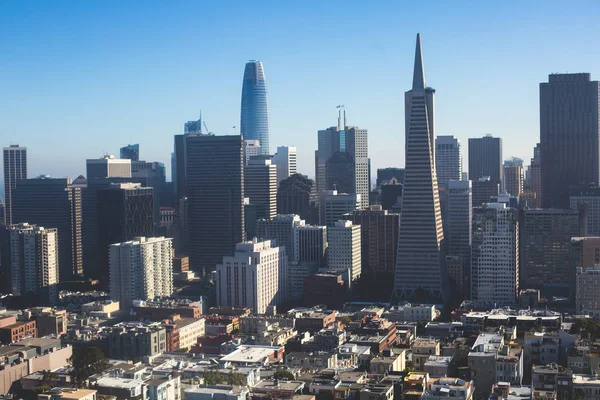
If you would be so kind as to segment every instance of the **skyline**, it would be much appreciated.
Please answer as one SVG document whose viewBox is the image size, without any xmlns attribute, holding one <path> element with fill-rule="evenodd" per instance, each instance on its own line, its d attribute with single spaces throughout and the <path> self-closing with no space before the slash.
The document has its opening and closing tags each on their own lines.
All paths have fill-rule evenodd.
<svg viewBox="0 0 600 400">
<path fill-rule="evenodd" d="M 182 132 L 184 122 L 197 118 L 200 108 L 209 129 L 218 134 L 230 134 L 232 125 L 239 129 L 241 82 L 244 64 L 251 59 L 262 60 L 268 72 L 271 149 L 284 145 L 298 147 L 298 172 L 314 177 L 314 154 L 319 129 L 335 126 L 338 104 L 346 104 L 348 123 L 368 129 L 373 178 L 378 167 L 404 167 L 403 93 L 410 88 L 412 42 L 417 31 L 422 35 L 429 81 L 436 90 L 436 130 L 439 135 L 454 135 L 460 139 L 465 166 L 468 162 L 467 138 L 491 134 L 504 140 L 504 157 L 519 156 L 528 164 L 539 137 L 539 83 L 546 82 L 551 72 L 590 72 L 594 81 L 599 79 L 600 54 L 593 51 L 597 32 L 593 12 L 581 12 L 584 7 L 565 9 L 558 3 L 547 3 L 542 10 L 532 5 L 472 6 L 462 3 L 449 10 L 429 10 L 391 3 L 342 7 L 343 2 L 309 7 L 275 5 L 264 11 L 236 2 L 235 12 L 220 5 L 201 5 L 185 2 L 174 5 L 153 5 L 140 9 L 134 4 L 106 6 L 77 4 L 65 10 L 40 3 L 31 8 L 10 4 L 0 4 L 0 39 L 1 58 L 0 63 L 0 106 L 6 113 L 0 123 L 1 146 L 16 144 L 28 147 L 31 177 L 45 173 L 55 177 L 85 175 L 85 159 L 100 157 L 103 153 L 118 154 L 119 147 L 140 142 L 142 160 L 164 162 L 169 171 L 174 134 Z M 203 16 L 198 24 L 183 24 L 181 18 L 195 12 Z M 581 2 L 590 11 L 600 8 L 595 2 Z M 260 28 L 245 34 L 258 20 Z M 359 16 L 361 29 L 351 29 Z M 428 23 L 414 24 L 425 15 Z M 576 17 L 578 26 L 568 25 Z M 137 31 L 130 27 L 135 20 Z"/>
</svg>

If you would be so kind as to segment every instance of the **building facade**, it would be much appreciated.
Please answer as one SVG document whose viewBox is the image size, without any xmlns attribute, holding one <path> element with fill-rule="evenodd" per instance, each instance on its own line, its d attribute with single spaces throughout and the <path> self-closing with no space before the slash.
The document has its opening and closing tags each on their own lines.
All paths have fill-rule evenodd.
<svg viewBox="0 0 600 400">
<path fill-rule="evenodd" d="M 318 205 L 318 197 L 315 182 L 304 175 L 298 174 L 294 174 L 289 177 L 279 182 L 279 187 L 277 191 L 277 210 L 279 214 L 296 214 L 309 223 L 318 223 L 319 214 Z"/>
<path fill-rule="evenodd" d="M 121 148 L 120 149 L 120 158 L 123 159 L 128 159 L 134 161 L 139 161 L 139 144 L 130 144 Z"/>
<path fill-rule="evenodd" d="M 89 180 L 97 178 L 104 178 L 119 177 L 126 178 L 131 177 L 131 159 L 118 159 L 111 155 L 107 155 L 97 159 L 90 159 L 86 160 L 86 178 Z"/>
<path fill-rule="evenodd" d="M 16 181 L 20 179 L 27 179 L 27 148 L 16 145 L 10 145 L 12 146 L 3 148 L 4 194 L 4 214 L 3 218 L 6 224 L 10 226 L 13 222 L 12 217 L 12 192 L 16 185 Z"/>
<path fill-rule="evenodd" d="M 435 140 L 435 159 L 438 184 L 441 187 L 445 187 L 450 180 L 462 180 L 462 161 L 460 141 L 456 137 L 449 135 L 451 136 L 437 136 Z"/>
<path fill-rule="evenodd" d="M 286 290 L 287 284 L 286 280 L 288 263 L 287 256 L 284 248 L 280 248 L 272 245 L 270 240 L 244 242 L 237 244 L 235 254 L 231 256 L 224 256 L 222 263 L 217 265 L 217 301 L 218 307 L 230 306 L 235 307 L 250 307 L 254 313 L 261 314 L 266 313 L 269 307 L 275 307 L 285 301 L 287 295 Z"/>
<path fill-rule="evenodd" d="M 493 137 L 489 134 L 481 138 L 469 138 L 469 179 L 475 181 L 479 178 L 489 176 L 493 184 L 502 186 L 503 173 L 502 162 L 503 158 L 502 153 L 502 139 Z"/>
<path fill-rule="evenodd" d="M 273 164 L 270 159 L 255 158 L 251 158 L 244 170 L 244 196 L 249 198 L 249 203 L 257 207 L 256 219 L 266 218 L 267 219 L 273 218 L 277 213 L 277 166 Z"/>
<path fill-rule="evenodd" d="M 292 214 L 280 214 L 269 220 L 267 219 L 262 219 L 257 221 L 257 238 L 275 240 L 276 245 L 281 248 L 285 248 L 288 258 L 292 257 L 294 253 L 293 247 L 294 239 L 294 227 L 305 226 L 305 221 L 301 219 L 298 215 Z"/>
<path fill-rule="evenodd" d="M 260 146 L 260 154 L 269 155 L 270 151 L 269 122 L 269 118 L 266 81 L 263 64 L 259 61 L 251 60 L 246 64 L 244 73 L 242 90 L 241 103 L 240 133 L 243 138 L 249 140 L 259 140 Z"/>
<path fill-rule="evenodd" d="M 320 225 L 332 226 L 339 220 L 343 219 L 343 215 L 353 211 L 359 208 L 361 204 L 361 196 L 357 194 L 339 193 L 335 190 L 328 190 L 324 192 L 321 192 L 319 202 L 319 221 Z"/>
<path fill-rule="evenodd" d="M 504 161 L 503 171 L 504 177 L 504 190 L 511 195 L 515 197 L 519 198 L 524 188 L 524 179 L 523 160 L 519 158 L 513 157 L 512 158 Z"/>
<path fill-rule="evenodd" d="M 328 240 L 327 235 L 327 227 L 321 226 L 301 225 L 293 228 L 293 255 L 292 260 L 299 263 L 311 263 L 321 267 L 325 265 L 326 259 L 326 252 Z"/>
<path fill-rule="evenodd" d="M 327 265 L 329 269 L 339 270 L 340 269 L 348 269 L 350 273 L 350 281 L 357 281 L 360 277 L 362 268 L 361 249 L 361 226 L 355 225 L 350 221 L 346 220 L 336 222 L 334 226 L 328 228 L 327 233 L 328 248 L 327 253 Z"/>
<path fill-rule="evenodd" d="M 417 34 L 414 74 L 412 89 L 405 93 L 406 166 L 398 242 L 398 250 L 394 284 L 393 298 L 399 299 L 421 297 L 420 292 L 426 297 L 441 299 L 443 295 L 442 284 L 445 280 L 443 245 L 444 239 L 434 153 L 434 90 L 426 86 L 420 38 Z"/>
<path fill-rule="evenodd" d="M 585 207 L 587 215 L 587 231 L 590 236 L 600 236 L 600 188 L 593 186 L 583 186 L 585 187 L 573 188 L 569 191 L 570 195 L 569 204 L 571 209 L 578 209 L 582 207 Z"/>
<path fill-rule="evenodd" d="M 446 228 L 448 236 L 448 255 L 446 261 L 448 272 L 448 276 L 453 282 L 457 291 L 464 294 L 469 286 L 470 264 L 472 237 L 472 211 L 473 207 L 472 196 L 472 185 L 470 180 L 460 181 L 450 180 L 447 185 L 446 192 L 447 197 Z"/>
<path fill-rule="evenodd" d="M 133 240 L 125 242 L 112 244 L 109 249 L 110 294 L 112 299 L 119 302 L 122 309 L 127 310 L 132 306 L 134 300 L 147 300 L 161 297 L 170 296 L 173 292 L 173 260 L 174 254 L 172 244 L 172 239 L 161 237 L 137 237 Z"/>
<path fill-rule="evenodd" d="M 280 146 L 277 149 L 277 153 L 273 156 L 271 160 L 273 164 L 277 165 L 277 186 L 285 179 L 297 173 L 297 154 L 296 147 Z"/>
</svg>

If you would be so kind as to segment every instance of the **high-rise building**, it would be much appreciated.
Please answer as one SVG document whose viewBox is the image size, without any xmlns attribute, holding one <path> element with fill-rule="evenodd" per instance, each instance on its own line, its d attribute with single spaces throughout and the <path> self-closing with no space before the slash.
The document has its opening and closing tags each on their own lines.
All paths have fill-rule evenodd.
<svg viewBox="0 0 600 400">
<path fill-rule="evenodd" d="M 200 114 L 200 118 L 198 120 L 188 121 L 184 124 L 184 135 L 197 135 L 202 134 L 202 126 L 203 122 Z"/>
<path fill-rule="evenodd" d="M 262 62 L 251 60 L 246 64 L 244 73 L 241 102 L 241 112 L 240 133 L 243 138 L 249 140 L 259 140 L 260 144 L 260 154 L 270 155 L 269 129 L 269 118 L 266 79 Z"/>
<path fill-rule="evenodd" d="M 81 188 L 73 187 L 70 178 L 51 179 L 43 176 L 38 178 L 18 180 L 13 192 L 13 223 L 28 223 L 43 226 L 47 229 L 53 228 L 58 230 L 59 270 L 60 280 L 65 282 L 83 276 L 82 221 L 82 203 Z"/>
<path fill-rule="evenodd" d="M 469 286 L 468 283 L 470 273 L 469 269 L 470 263 L 472 236 L 472 186 L 470 180 L 460 181 L 450 180 L 447 185 L 447 219 L 446 226 L 448 237 L 448 253 L 446 261 L 448 272 L 448 276 L 452 281 L 457 291 L 465 294 Z"/>
<path fill-rule="evenodd" d="M 575 300 L 576 308 L 576 312 L 581 315 L 588 314 L 597 318 L 600 314 L 600 265 L 597 265 L 590 268 L 578 268 L 576 271 L 576 288 L 575 292 L 576 296 Z"/>
<path fill-rule="evenodd" d="M 97 216 L 98 250 L 97 254 L 98 268 L 95 275 L 100 279 L 103 286 L 109 288 L 109 246 L 113 244 L 132 240 L 136 237 L 146 236 L 151 237 L 153 233 L 153 188 L 143 187 L 139 184 L 129 183 L 121 184 L 113 184 L 109 187 L 97 190 Z"/>
<path fill-rule="evenodd" d="M 556 296 L 574 298 L 574 277 L 575 271 L 572 264 L 571 237 L 587 236 L 587 232 L 580 232 L 580 220 L 585 214 L 579 210 L 559 209 L 527 209 L 522 212 L 522 217 L 520 225 L 520 287 L 525 288 L 531 288 L 540 289 L 542 296 L 549 298 Z"/>
<path fill-rule="evenodd" d="M 97 159 L 90 159 L 86 160 L 86 172 L 88 181 L 95 178 L 129 177 L 131 177 L 131 159 L 117 159 L 111 155 L 107 155 Z"/>
<path fill-rule="evenodd" d="M 277 166 L 277 186 L 285 179 L 297 173 L 297 156 L 296 147 L 280 146 L 277 148 L 277 152 L 272 158 L 272 163 Z"/>
<path fill-rule="evenodd" d="M 139 144 L 130 144 L 126 146 L 121 148 L 120 149 L 120 158 L 123 159 L 128 159 L 134 161 L 139 161 Z"/>
<path fill-rule="evenodd" d="M 249 162 L 250 158 L 256 156 L 261 155 L 260 141 L 258 140 L 244 140 L 244 161 L 246 166 Z"/>
<path fill-rule="evenodd" d="M 489 134 L 481 138 L 469 138 L 469 179 L 475 182 L 478 178 L 489 176 L 492 183 L 502 187 L 503 172 L 502 165 L 503 156 L 502 155 L 502 139 L 493 137 Z"/>
<path fill-rule="evenodd" d="M 390 278 L 395 268 L 398 242 L 399 214 L 391 213 L 377 205 L 372 205 L 368 209 L 356 210 L 348 214 L 344 215 L 344 218 L 350 220 L 353 224 L 361 226 L 361 258 L 362 264 L 361 271 L 361 275 L 376 276 L 382 274 L 387 274 Z"/>
<path fill-rule="evenodd" d="M 567 208 L 569 204 L 569 189 L 574 186 L 600 184 L 600 121 L 599 117 L 600 103 L 600 82 L 591 80 L 590 73 L 577 73 L 575 74 L 550 74 L 548 83 L 540 83 L 540 130 L 542 208 Z"/>
<path fill-rule="evenodd" d="M 405 143 L 406 165 L 398 243 L 398 250 L 394 284 L 393 299 L 425 297 L 439 299 L 443 298 L 443 283 L 445 279 L 443 245 L 444 240 L 434 152 L 434 89 L 426 86 L 421 46 L 420 35 L 417 35 L 416 49 L 412 89 L 405 93 Z"/>
<path fill-rule="evenodd" d="M 316 169 L 315 174 L 318 192 L 333 190 L 335 185 L 347 186 L 348 176 L 351 172 L 351 188 L 347 188 L 348 193 L 355 193 L 361 195 L 362 205 L 367 206 L 369 201 L 368 197 L 370 192 L 369 175 L 368 144 L 368 133 L 366 129 L 361 129 L 355 126 L 347 126 L 345 112 L 342 124 L 341 110 L 338 116 L 338 126 L 318 131 L 318 149 L 315 155 L 315 161 Z M 333 173 L 328 173 L 329 163 L 337 170 Z M 337 153 L 347 153 L 348 157 L 341 156 Z M 335 181 L 342 181 L 341 185 Z"/>
<path fill-rule="evenodd" d="M 174 184 L 175 199 L 178 203 L 183 197 L 187 196 L 186 161 L 185 139 L 186 135 L 180 134 L 178 135 L 174 135 L 174 149 L 172 163 L 172 181 Z"/>
<path fill-rule="evenodd" d="M 326 186 L 327 190 L 337 190 L 341 193 L 354 193 L 354 175 L 355 163 L 349 153 L 345 152 L 335 152 L 329 159 L 326 164 L 325 174 L 326 176 Z"/>
<path fill-rule="evenodd" d="M 147 300 L 159 297 L 170 296 L 173 292 L 173 256 L 172 239 L 161 237 L 137 237 L 133 240 L 109 245 L 110 297 L 119 302 L 121 309 L 128 310 L 132 305 L 134 300 Z"/>
<path fill-rule="evenodd" d="M 473 208 L 471 268 L 471 298 L 476 301 L 487 302 L 500 306 L 514 304 L 519 290 L 519 223 L 517 217 L 517 209 L 506 206 L 507 196 L 502 196 L 499 203 L 487 203 Z"/>
<path fill-rule="evenodd" d="M 279 248 L 285 248 L 285 249 L 289 259 L 293 256 L 293 250 L 294 236 L 293 231 L 295 227 L 301 226 L 305 226 L 305 221 L 301 219 L 298 215 L 292 214 L 280 214 L 271 219 L 261 219 L 257 221 L 257 238 L 264 239 L 275 240 Z"/>
<path fill-rule="evenodd" d="M 172 195 L 167 191 L 166 174 L 166 170 L 165 165 L 161 162 L 133 161 L 131 163 L 131 174 L 133 178 L 145 178 L 146 186 L 153 188 L 154 220 L 157 228 L 160 220 L 159 212 L 161 206 L 169 206 L 173 204 L 169 201 L 172 199 Z"/>
<path fill-rule="evenodd" d="M 287 275 L 288 261 L 285 249 L 277 247 L 271 240 L 243 242 L 236 245 L 235 254 L 231 256 L 224 256 L 221 263 L 216 266 L 217 284 L 217 303 L 219 307 L 227 306 L 238 307 L 250 307 L 253 313 L 260 314 L 266 313 L 268 309 L 276 307 L 286 300 Z"/>
<path fill-rule="evenodd" d="M 258 157 L 250 159 L 244 171 L 244 196 L 249 198 L 249 203 L 257 207 L 257 214 L 255 219 L 267 218 L 268 219 L 273 218 L 277 213 L 277 167 L 268 159 Z"/>
<path fill-rule="evenodd" d="M 499 184 L 493 182 L 489 176 L 479 177 L 472 181 L 472 203 L 474 207 L 490 202 L 490 198 L 498 195 L 499 191 Z"/>
<path fill-rule="evenodd" d="M 382 208 L 389 211 L 396 212 L 400 212 L 402 204 L 402 199 L 403 187 L 405 186 L 394 178 L 390 179 L 392 180 L 383 183 L 380 187 L 380 197 Z"/>
<path fill-rule="evenodd" d="M 573 270 L 575 271 L 579 268 L 591 268 L 596 265 L 600 265 L 600 237 L 594 237 L 591 236 L 587 237 L 571 237 L 571 249 Z"/>
<path fill-rule="evenodd" d="M 39 296 L 40 303 L 44 305 L 55 305 L 58 301 L 58 290 L 59 276 L 58 259 L 59 255 L 58 242 L 58 233 L 56 229 L 47 229 L 43 227 L 22 223 L 9 226 L 11 286 L 13 295 Z"/>
<path fill-rule="evenodd" d="M 362 266 L 361 255 L 361 226 L 352 224 L 352 221 L 345 220 L 336 222 L 327 232 L 328 247 L 327 254 L 327 268 L 336 270 L 345 269 L 349 270 L 350 279 L 352 282 L 356 281 L 360 278 Z"/>
<path fill-rule="evenodd" d="M 186 138 L 186 144 L 188 215 L 188 243 L 191 268 L 196 271 L 205 270 L 212 271 L 216 264 L 220 263 L 224 254 L 232 254 L 237 243 L 242 242 L 244 235 L 244 195 L 243 138 L 239 135 L 220 136 L 210 135 L 188 136 Z"/>
<path fill-rule="evenodd" d="M 397 182 L 402 184 L 404 183 L 405 169 L 399 168 L 387 167 L 389 168 L 382 168 L 377 170 L 376 187 L 380 188 L 379 187 L 386 182 L 388 182 L 394 178 L 395 178 Z"/>
<path fill-rule="evenodd" d="M 326 261 L 327 237 L 327 227 L 323 226 L 300 225 L 293 228 L 293 253 L 292 261 L 300 263 L 311 263 L 320 267 L 324 266 Z"/>
<path fill-rule="evenodd" d="M 319 215 L 319 220 L 321 225 L 332 226 L 339 220 L 343 219 L 343 215 L 360 208 L 361 202 L 361 198 L 360 194 L 339 193 L 335 190 L 328 190 L 321 193 L 319 203 L 320 210 Z"/>
<path fill-rule="evenodd" d="M 530 184 L 528 191 L 535 193 L 534 197 L 535 199 L 530 206 L 530 208 L 540 208 L 541 206 L 542 191 L 541 188 L 541 157 L 540 144 L 538 143 L 534 149 L 534 157 L 531 159 L 529 168 Z"/>
<path fill-rule="evenodd" d="M 524 186 L 523 161 L 521 158 L 513 157 L 504 161 L 503 169 L 504 179 L 504 190 L 511 195 L 518 198 L 523 191 Z"/>
<path fill-rule="evenodd" d="M 13 223 L 12 216 L 12 192 L 16 185 L 16 181 L 20 179 L 27 179 L 27 148 L 16 145 L 10 145 L 12 146 L 3 148 L 4 178 L 4 193 L 5 197 L 4 216 L 5 222 L 8 226 Z"/>
<path fill-rule="evenodd" d="M 600 236 L 600 187 L 592 186 L 573 188 L 569 191 L 570 197 L 569 204 L 571 209 L 578 209 L 584 205 L 587 209 L 587 231 L 590 236 Z"/>
<path fill-rule="evenodd" d="M 436 172 L 438 180 L 438 185 L 444 188 L 449 180 L 461 180 L 462 172 L 462 160 L 460 140 L 450 134 L 449 136 L 437 136 L 435 140 L 435 156 Z"/>
<path fill-rule="evenodd" d="M 2 202 L 2 198 L 0 195 L 0 226 L 5 225 L 5 205 L 3 201 Z"/>
<path fill-rule="evenodd" d="M 298 174 L 294 174 L 280 182 L 277 192 L 277 209 L 279 214 L 296 214 L 309 223 L 318 223 L 318 197 L 315 182 L 304 175 Z"/>
</svg>

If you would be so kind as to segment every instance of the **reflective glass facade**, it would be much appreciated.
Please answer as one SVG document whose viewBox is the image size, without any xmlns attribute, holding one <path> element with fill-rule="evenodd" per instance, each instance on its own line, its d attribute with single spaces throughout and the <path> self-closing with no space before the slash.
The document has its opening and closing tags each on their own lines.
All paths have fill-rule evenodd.
<svg viewBox="0 0 600 400">
<path fill-rule="evenodd" d="M 270 154 L 269 147 L 269 122 L 266 81 L 262 62 L 251 60 L 246 64 L 243 81 L 241 104 L 241 111 L 240 132 L 245 140 L 259 140 L 260 144 L 260 154 Z"/>
</svg>

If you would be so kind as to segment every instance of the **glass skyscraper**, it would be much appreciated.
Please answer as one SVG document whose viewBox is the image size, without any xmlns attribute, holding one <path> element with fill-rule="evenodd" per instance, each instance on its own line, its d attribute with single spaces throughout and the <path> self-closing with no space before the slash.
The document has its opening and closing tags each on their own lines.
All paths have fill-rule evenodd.
<svg viewBox="0 0 600 400">
<path fill-rule="evenodd" d="M 260 61 L 251 60 L 246 64 L 243 81 L 241 104 L 241 111 L 240 132 L 245 140 L 259 140 L 260 146 L 260 154 L 270 154 L 269 145 L 269 120 L 266 82 L 263 65 Z"/>
</svg>

